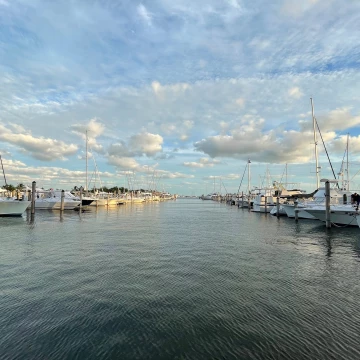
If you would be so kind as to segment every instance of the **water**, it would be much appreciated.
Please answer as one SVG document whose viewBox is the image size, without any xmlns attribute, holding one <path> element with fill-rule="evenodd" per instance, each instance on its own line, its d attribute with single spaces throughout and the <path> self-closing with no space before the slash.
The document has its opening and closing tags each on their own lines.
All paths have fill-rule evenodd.
<svg viewBox="0 0 360 360">
<path fill-rule="evenodd" d="M 360 328 L 360 232 L 358 228 L 332 229 L 327 232 L 322 223 L 314 221 L 295 222 L 286 218 L 279 219 L 208 201 L 192 200 L 180 200 L 173 202 L 122 206 L 112 209 L 94 209 L 86 213 L 65 212 L 61 218 L 59 212 L 37 212 L 34 224 L 26 218 L 0 218 L 0 359 L 353 359 L 360 358 L 359 332 Z"/>
</svg>

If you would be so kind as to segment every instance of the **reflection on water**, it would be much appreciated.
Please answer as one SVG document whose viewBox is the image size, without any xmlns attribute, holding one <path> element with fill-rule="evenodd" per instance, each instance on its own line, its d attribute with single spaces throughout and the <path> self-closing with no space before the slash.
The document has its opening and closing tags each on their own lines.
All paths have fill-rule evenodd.
<svg viewBox="0 0 360 360">
<path fill-rule="evenodd" d="M 37 211 L 34 218 L 28 213 L 22 218 L 0 218 L 1 237 L 0 260 L 0 359 L 107 359 L 112 358 L 141 359 L 355 359 L 360 357 L 358 335 L 360 316 L 357 310 L 360 297 L 359 276 L 360 232 L 358 228 L 326 229 L 323 224 L 312 220 L 295 222 L 291 219 L 266 216 L 209 201 L 179 200 L 174 202 L 126 205 L 107 209 L 94 207 L 84 212 Z"/>
</svg>

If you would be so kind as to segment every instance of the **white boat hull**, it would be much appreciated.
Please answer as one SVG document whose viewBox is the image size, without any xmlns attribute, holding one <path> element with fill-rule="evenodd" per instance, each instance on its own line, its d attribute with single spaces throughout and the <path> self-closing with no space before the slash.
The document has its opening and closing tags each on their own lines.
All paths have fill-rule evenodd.
<svg viewBox="0 0 360 360">
<path fill-rule="evenodd" d="M 122 203 L 123 201 L 119 199 L 109 198 L 111 199 L 94 199 L 94 201 L 88 206 L 113 206 L 118 205 L 119 201 L 120 202 Z"/>
<path fill-rule="evenodd" d="M 35 209 L 38 210 L 61 210 L 61 201 L 49 201 L 46 199 L 36 199 L 35 202 Z M 64 210 L 73 210 L 80 205 L 80 201 L 64 201 Z M 31 208 L 31 203 L 30 201 L 28 207 Z"/>
<path fill-rule="evenodd" d="M 287 214 L 284 208 L 283 209 L 283 205 L 280 205 L 279 210 L 279 216 L 287 216 Z M 274 206 L 273 207 L 270 212 L 271 215 L 277 216 L 277 207 L 276 205 Z"/>
<path fill-rule="evenodd" d="M 308 213 L 308 212 L 303 209 L 305 208 L 298 207 L 297 210 L 299 210 L 298 214 L 298 218 L 301 219 L 317 219 L 312 215 Z M 283 208 L 289 218 L 295 218 L 295 211 L 296 209 L 294 205 L 283 205 Z"/>
<path fill-rule="evenodd" d="M 29 201 L 6 200 L 5 200 L 1 201 L 0 202 L 0 216 L 4 217 L 7 216 L 21 216 L 24 212 L 30 203 Z"/>
<path fill-rule="evenodd" d="M 276 205 L 272 204 L 268 204 L 265 208 L 265 205 L 263 205 L 255 204 L 254 202 L 252 211 L 254 212 L 265 213 L 270 213 L 274 206 L 276 207 Z"/>
<path fill-rule="evenodd" d="M 352 208 L 348 209 L 340 210 L 333 211 L 335 210 L 330 210 L 330 220 L 332 223 L 345 226 L 345 225 L 354 226 L 358 226 L 357 217 L 358 219 L 357 212 Z M 326 220 L 325 208 L 321 209 L 307 209 L 308 212 L 315 217 L 321 221 L 325 222 Z"/>
</svg>

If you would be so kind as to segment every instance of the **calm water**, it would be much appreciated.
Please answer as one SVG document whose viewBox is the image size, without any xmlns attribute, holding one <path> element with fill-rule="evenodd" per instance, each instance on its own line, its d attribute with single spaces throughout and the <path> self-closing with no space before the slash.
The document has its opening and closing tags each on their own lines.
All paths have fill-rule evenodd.
<svg viewBox="0 0 360 360">
<path fill-rule="evenodd" d="M 279 219 L 220 204 L 195 200 L 179 200 L 175 202 L 117 207 L 113 209 L 100 209 L 85 213 L 65 212 L 62 218 L 58 212 L 37 212 L 34 224 L 25 218 L 0 218 L 0 359 L 360 359 L 360 229 L 353 228 L 325 230 L 323 224 L 313 221 L 296 222 L 286 218 Z"/>
</svg>

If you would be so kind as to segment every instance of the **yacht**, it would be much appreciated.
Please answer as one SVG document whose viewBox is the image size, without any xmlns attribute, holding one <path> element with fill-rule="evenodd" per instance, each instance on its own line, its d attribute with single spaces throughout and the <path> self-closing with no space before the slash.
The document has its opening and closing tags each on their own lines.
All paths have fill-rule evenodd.
<svg viewBox="0 0 360 360">
<path fill-rule="evenodd" d="M 299 210 L 298 215 L 298 219 L 318 219 L 307 210 L 314 207 L 325 206 L 325 188 L 321 186 L 313 195 L 312 200 L 309 200 L 295 204 L 283 204 L 283 207 L 288 217 L 293 218 L 295 217 L 295 210 Z M 351 197 L 351 191 L 334 188 L 331 188 L 330 191 L 331 204 L 338 205 L 343 204 L 348 202 Z"/>
<path fill-rule="evenodd" d="M 44 210 L 61 210 L 61 196 L 56 195 L 56 191 L 52 189 L 48 190 L 40 189 L 36 189 L 35 209 Z M 64 210 L 73 210 L 80 205 L 80 201 L 72 198 L 68 198 L 67 199 L 65 195 L 64 204 Z"/>
<path fill-rule="evenodd" d="M 347 204 L 345 205 L 330 205 L 330 221 L 335 224 L 343 226 L 357 226 L 358 224 L 357 220 L 359 213 L 356 209 L 356 205 Z M 325 204 L 320 206 L 314 206 L 310 208 L 305 208 L 306 211 L 317 219 L 324 222 L 326 221 Z"/>
<path fill-rule="evenodd" d="M 21 216 L 29 205 L 31 201 L 19 200 L 8 197 L 0 197 L 0 215 L 1 217 L 10 216 Z"/>
</svg>

